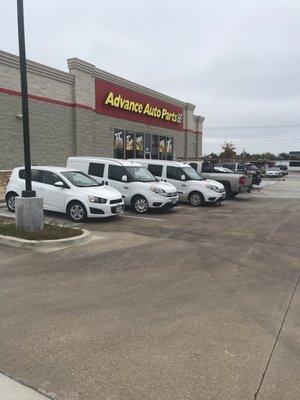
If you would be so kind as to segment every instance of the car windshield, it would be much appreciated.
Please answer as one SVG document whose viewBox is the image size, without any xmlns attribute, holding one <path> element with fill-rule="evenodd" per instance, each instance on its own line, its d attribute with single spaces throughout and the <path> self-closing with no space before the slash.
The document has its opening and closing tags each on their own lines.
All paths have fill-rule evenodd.
<svg viewBox="0 0 300 400">
<path fill-rule="evenodd" d="M 63 171 L 65 172 L 61 172 L 63 176 L 67 178 L 70 182 L 72 184 L 77 187 L 89 187 L 100 186 L 100 183 L 99 183 L 94 179 L 86 174 L 78 171 Z"/>
<path fill-rule="evenodd" d="M 276 167 L 272 167 L 270 168 L 269 169 L 269 170 L 274 171 L 280 171 L 280 169 Z"/>
<path fill-rule="evenodd" d="M 182 167 L 183 172 L 184 172 L 188 179 L 189 180 L 204 180 L 204 178 L 200 175 L 199 175 L 197 171 L 196 171 L 191 167 Z"/>
<path fill-rule="evenodd" d="M 145 182 L 152 182 L 157 181 L 157 180 L 147 168 L 143 166 L 127 166 L 129 167 L 125 167 L 125 169 L 132 181 Z"/>
</svg>

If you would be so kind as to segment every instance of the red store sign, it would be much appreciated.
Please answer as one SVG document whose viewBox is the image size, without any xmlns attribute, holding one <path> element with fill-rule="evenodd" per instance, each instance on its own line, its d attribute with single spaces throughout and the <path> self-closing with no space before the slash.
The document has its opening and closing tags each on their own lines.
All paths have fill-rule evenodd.
<svg viewBox="0 0 300 400">
<path fill-rule="evenodd" d="M 106 81 L 102 79 L 96 78 L 96 112 L 116 118 L 137 122 L 149 125 L 153 125 L 174 130 L 183 130 L 183 108 L 172 104 L 138 92 L 110 82 Z"/>
</svg>

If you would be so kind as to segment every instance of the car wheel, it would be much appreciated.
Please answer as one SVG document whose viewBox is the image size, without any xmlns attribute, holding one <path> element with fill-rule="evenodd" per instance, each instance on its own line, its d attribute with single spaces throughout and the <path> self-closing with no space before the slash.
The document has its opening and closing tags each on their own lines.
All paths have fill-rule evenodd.
<svg viewBox="0 0 300 400">
<path fill-rule="evenodd" d="M 203 195 L 199 192 L 191 192 L 189 196 L 189 203 L 193 206 L 202 206 L 206 203 L 205 202 Z"/>
<path fill-rule="evenodd" d="M 137 196 L 133 199 L 132 204 L 132 205 L 134 209 L 137 213 L 143 214 L 147 212 L 149 209 L 149 204 L 147 200 L 142 196 Z"/>
<path fill-rule="evenodd" d="M 87 216 L 87 212 L 85 207 L 82 203 L 78 201 L 74 201 L 68 206 L 67 213 L 70 219 L 74 222 L 82 222 L 86 220 Z"/>
<path fill-rule="evenodd" d="M 10 212 L 15 212 L 15 197 L 19 197 L 18 196 L 16 193 L 12 192 L 9 192 L 6 197 L 6 201 L 7 207 Z"/>
</svg>

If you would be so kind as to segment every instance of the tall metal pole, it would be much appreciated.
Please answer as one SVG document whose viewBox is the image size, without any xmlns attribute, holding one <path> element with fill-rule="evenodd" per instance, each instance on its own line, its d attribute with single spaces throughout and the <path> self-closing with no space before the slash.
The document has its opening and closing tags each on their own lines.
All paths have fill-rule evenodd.
<svg viewBox="0 0 300 400">
<path fill-rule="evenodd" d="M 23 128 L 24 155 L 25 169 L 25 191 L 22 192 L 22 197 L 35 197 L 36 195 L 35 191 L 32 191 L 31 176 L 31 166 L 30 143 L 29 118 L 28 105 L 27 73 L 26 63 L 25 40 L 24 25 L 24 21 L 23 0 L 17 0 L 18 26 L 19 47 L 20 67 L 21 88 L 22 102 Z"/>
</svg>

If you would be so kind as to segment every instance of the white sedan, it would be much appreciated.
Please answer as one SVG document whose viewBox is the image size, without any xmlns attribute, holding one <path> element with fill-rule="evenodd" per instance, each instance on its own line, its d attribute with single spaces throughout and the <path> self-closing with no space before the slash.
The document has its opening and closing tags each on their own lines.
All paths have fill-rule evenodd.
<svg viewBox="0 0 300 400">
<path fill-rule="evenodd" d="M 267 178 L 268 177 L 282 177 L 283 175 L 281 170 L 277 167 L 272 167 L 268 169 L 267 169 L 265 174 Z"/>
<path fill-rule="evenodd" d="M 72 169 L 61 167 L 44 167 L 34 166 L 32 169 L 32 190 L 36 191 L 36 196 L 43 198 L 43 206 L 44 210 L 66 213 L 72 221 L 78 222 L 82 222 L 88 217 L 99 218 L 115 216 L 122 214 L 124 210 L 124 203 L 121 195 L 119 191 L 109 186 L 103 186 L 87 174 Z M 6 189 L 6 201 L 8 209 L 13 213 L 15 210 L 15 196 L 21 196 L 25 188 L 25 172 L 24 168 L 14 168 Z"/>
</svg>

